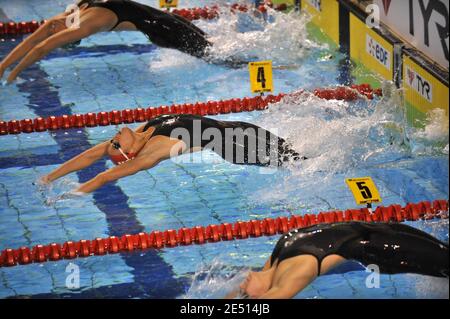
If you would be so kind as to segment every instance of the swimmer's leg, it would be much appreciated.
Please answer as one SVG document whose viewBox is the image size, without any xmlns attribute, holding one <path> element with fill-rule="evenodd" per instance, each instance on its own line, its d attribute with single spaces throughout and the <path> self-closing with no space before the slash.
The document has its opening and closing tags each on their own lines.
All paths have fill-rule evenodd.
<svg viewBox="0 0 450 319">
<path fill-rule="evenodd" d="M 241 165 L 252 165 L 263 166 L 266 164 L 261 163 L 259 159 L 257 150 L 255 146 L 249 146 L 248 136 L 243 136 L 243 143 L 235 138 L 233 138 L 233 141 L 229 141 L 231 144 L 231 148 L 229 144 L 227 149 L 224 143 L 223 146 L 223 158 L 228 161 L 234 164 Z"/>
<path fill-rule="evenodd" d="M 206 33 L 191 22 L 180 16 L 174 14 L 170 14 L 165 19 L 164 23 L 167 25 L 170 31 L 165 34 L 165 40 L 170 43 L 169 47 L 172 47 L 196 57 L 201 58 L 205 57 L 207 50 L 212 44 L 206 39 Z"/>
<path fill-rule="evenodd" d="M 308 159 L 307 157 L 301 155 L 291 147 L 291 145 L 282 138 L 278 138 L 278 166 L 282 166 L 285 163 L 291 161 L 295 161 L 295 162 Z"/>
<path fill-rule="evenodd" d="M 429 240 L 437 244 L 441 244 L 447 246 L 448 248 L 448 243 L 445 243 L 439 240 L 433 236 L 419 229 L 400 223 L 393 223 L 388 225 L 395 231 L 401 234 L 403 233 L 404 234 L 413 235 L 424 239 Z"/>
<path fill-rule="evenodd" d="M 229 127 L 242 130 L 244 136 L 233 136 L 233 141 L 228 138 L 224 138 L 222 148 L 222 154 L 219 154 L 226 160 L 235 164 L 263 166 L 280 166 L 285 162 L 291 160 L 303 160 L 307 158 L 302 156 L 291 148 L 285 140 L 258 126 L 250 123 L 234 121 L 223 124 Z M 234 153 L 230 154 L 225 151 L 232 149 Z"/>
<path fill-rule="evenodd" d="M 186 27 L 204 36 L 206 36 L 206 33 L 201 29 L 191 22 L 183 17 L 180 16 L 175 14 L 170 13 L 171 16 L 181 23 Z"/>
<path fill-rule="evenodd" d="M 413 273 L 438 277 L 448 277 L 449 273 L 449 253 L 448 244 L 442 242 L 435 238 L 430 238 L 430 235 L 424 235 L 421 231 L 407 225 L 401 224 L 386 224 L 387 230 L 381 227 L 379 232 L 373 232 L 371 235 L 371 242 L 377 243 L 374 253 L 366 256 L 365 264 L 377 264 L 381 272 L 389 274 L 408 273 Z M 395 252 L 383 249 L 383 243 L 389 242 L 398 246 Z"/>
</svg>

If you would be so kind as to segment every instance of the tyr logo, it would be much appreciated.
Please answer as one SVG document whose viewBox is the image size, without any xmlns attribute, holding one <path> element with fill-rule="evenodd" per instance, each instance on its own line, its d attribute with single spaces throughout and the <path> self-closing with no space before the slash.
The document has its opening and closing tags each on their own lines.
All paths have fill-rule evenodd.
<svg viewBox="0 0 450 319">
<path fill-rule="evenodd" d="M 408 85 L 423 97 L 431 103 L 432 103 L 433 98 L 432 91 L 432 86 L 430 82 L 429 82 L 413 70 L 407 67 L 406 73 L 408 84 Z"/>
<path fill-rule="evenodd" d="M 411 69 L 407 69 L 407 77 L 409 81 L 409 85 L 412 86 L 415 78 L 415 74 L 412 70 L 411 72 Z"/>
<path fill-rule="evenodd" d="M 431 22 L 433 21 L 432 17 L 433 13 L 436 13 L 442 17 L 444 21 L 444 25 L 439 22 L 435 22 L 435 26 L 437 30 L 441 42 L 442 50 L 447 61 L 449 60 L 449 50 L 447 42 L 449 35 L 449 13 L 443 1 L 437 0 L 429 0 L 427 5 L 425 5 L 424 0 L 418 0 L 421 14 L 423 19 L 424 33 L 424 44 L 429 47 L 430 45 L 430 27 L 434 27 Z M 416 35 L 415 34 L 415 24 L 418 23 L 414 21 L 413 6 L 412 0 L 409 0 L 410 12 L 410 26 L 409 31 L 412 36 Z"/>
</svg>

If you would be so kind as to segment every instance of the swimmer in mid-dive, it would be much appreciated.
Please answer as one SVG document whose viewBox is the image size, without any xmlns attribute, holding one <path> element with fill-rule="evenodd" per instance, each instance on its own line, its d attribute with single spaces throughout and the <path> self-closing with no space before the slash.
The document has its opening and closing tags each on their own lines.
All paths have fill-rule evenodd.
<svg viewBox="0 0 450 319">
<path fill-rule="evenodd" d="M 156 45 L 163 47 L 176 49 L 197 57 L 203 57 L 211 43 L 206 39 L 206 34 L 192 23 L 180 16 L 129 0 L 78 0 L 79 26 L 67 26 L 66 20 L 76 13 L 64 12 L 50 19 L 22 42 L 0 63 L 0 80 L 7 68 L 21 59 L 20 63 L 12 70 L 7 79 L 9 83 L 15 80 L 22 71 L 42 58 L 56 48 L 78 44 L 82 39 L 99 32 L 114 31 L 141 31 Z"/>
<path fill-rule="evenodd" d="M 244 122 L 221 121 L 201 116 L 186 114 L 178 115 L 163 115 L 155 118 L 140 126 L 134 131 L 127 127 L 123 127 L 112 139 L 99 144 L 66 162 L 52 172 L 41 179 L 42 183 L 48 183 L 70 173 L 88 167 L 105 156 L 109 156 L 117 166 L 99 174 L 94 178 L 81 185 L 75 192 L 88 193 L 93 191 L 105 184 L 126 176 L 132 175 L 142 170 L 150 169 L 162 161 L 185 153 L 189 153 L 205 149 L 210 149 L 218 154 L 227 161 L 237 164 L 265 166 L 280 166 L 286 161 L 306 159 L 293 150 L 285 140 L 258 126 Z"/>
<path fill-rule="evenodd" d="M 448 243 L 444 243 L 424 232 L 404 224 L 388 223 L 348 222 L 350 223 L 320 224 L 305 228 L 294 230 L 281 236 L 263 270 L 259 272 L 251 272 L 240 286 L 240 290 L 231 293 L 226 298 L 242 297 L 276 299 L 292 298 L 300 292 L 318 276 L 324 274 L 346 260 L 355 260 L 366 266 L 373 264 L 378 266 L 381 273 L 392 274 L 409 273 L 448 278 L 449 274 L 449 256 Z"/>
</svg>

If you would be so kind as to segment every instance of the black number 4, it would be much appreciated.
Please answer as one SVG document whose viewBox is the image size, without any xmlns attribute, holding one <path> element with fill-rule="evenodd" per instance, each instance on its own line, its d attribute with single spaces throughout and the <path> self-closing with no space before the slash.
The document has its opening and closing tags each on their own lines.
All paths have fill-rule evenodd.
<svg viewBox="0 0 450 319">
<path fill-rule="evenodd" d="M 258 67 L 257 78 L 257 82 L 261 83 L 263 89 L 264 88 L 266 87 L 266 82 L 264 70 L 264 67 Z"/>
<path fill-rule="evenodd" d="M 364 182 L 357 182 L 358 189 L 361 191 L 361 195 L 362 195 L 364 199 L 368 199 L 372 198 L 372 195 L 368 187 L 364 185 L 366 183 Z"/>
</svg>

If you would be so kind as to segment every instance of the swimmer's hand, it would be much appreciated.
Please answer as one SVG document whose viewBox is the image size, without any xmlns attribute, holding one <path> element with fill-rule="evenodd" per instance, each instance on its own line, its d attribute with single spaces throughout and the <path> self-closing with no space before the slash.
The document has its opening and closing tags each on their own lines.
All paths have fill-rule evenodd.
<svg viewBox="0 0 450 319">
<path fill-rule="evenodd" d="M 72 191 L 66 192 L 59 196 L 59 199 L 72 199 L 86 195 L 86 193 L 81 192 L 73 190 Z"/>
<path fill-rule="evenodd" d="M 5 69 L 2 65 L 1 63 L 0 66 L 0 81 L 2 79 L 5 71 Z"/>
<path fill-rule="evenodd" d="M 45 202 L 46 205 L 48 206 L 52 206 L 56 204 L 56 202 L 58 202 L 64 200 L 77 198 L 85 195 L 85 193 L 74 191 L 68 191 L 70 192 L 66 192 L 54 198 L 48 198 Z"/>
<path fill-rule="evenodd" d="M 33 185 L 37 184 L 38 185 L 47 185 L 51 183 L 51 181 L 48 175 L 46 175 L 42 176 L 42 177 L 38 179 L 36 183 L 33 183 Z"/>
<path fill-rule="evenodd" d="M 6 82 L 8 83 L 6 84 L 10 84 L 16 80 L 17 76 L 13 70 L 9 75 Z"/>
</svg>

